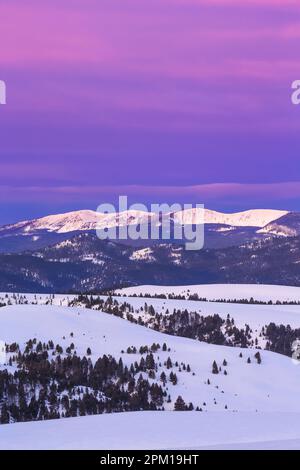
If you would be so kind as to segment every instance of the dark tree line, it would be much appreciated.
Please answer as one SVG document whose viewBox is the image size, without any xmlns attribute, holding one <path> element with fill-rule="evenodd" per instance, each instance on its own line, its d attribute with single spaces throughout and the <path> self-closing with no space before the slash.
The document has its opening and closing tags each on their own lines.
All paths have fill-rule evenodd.
<svg viewBox="0 0 300 470">
<path fill-rule="evenodd" d="M 167 294 L 152 294 L 148 293 L 142 294 L 143 293 L 136 294 L 126 295 L 126 297 L 140 298 L 150 298 L 166 300 L 184 300 L 205 302 L 226 303 L 242 304 L 259 305 L 300 305 L 300 301 L 282 301 L 278 300 L 274 301 L 271 300 L 267 301 L 257 300 L 252 297 L 248 298 L 234 298 L 232 299 L 224 298 L 209 300 L 205 297 L 201 297 L 196 293 L 191 293 L 188 291 L 186 295 L 180 294 L 171 293 Z M 116 297 L 122 297 L 122 294 L 118 293 L 114 293 L 113 291 L 104 293 L 103 295 L 112 295 Z"/>
<path fill-rule="evenodd" d="M 190 312 L 187 310 L 174 309 L 172 314 L 167 309 L 165 313 L 157 313 L 153 306 L 146 303 L 140 310 L 148 315 L 145 320 L 140 316 L 136 319 L 136 314 L 131 304 L 126 301 L 120 304 L 117 300 L 110 296 L 105 299 L 93 296 L 80 295 L 71 305 L 75 304 L 79 302 L 89 308 L 96 308 L 105 312 L 119 317 L 140 325 L 149 327 L 155 330 L 172 335 L 185 337 L 213 344 L 229 346 L 235 346 L 244 348 L 255 347 L 259 349 L 257 337 L 253 340 L 251 328 L 247 325 L 243 328 L 238 328 L 235 324 L 234 319 L 227 315 L 226 321 L 217 314 L 206 316 L 201 315 L 196 312 Z M 292 346 L 294 341 L 300 338 L 300 329 L 292 329 L 288 324 L 287 326 L 271 323 L 261 329 L 258 336 L 267 339 L 265 349 L 289 356 L 293 353 Z M 231 301 L 234 303 L 259 303 L 252 299 L 248 300 L 235 300 Z M 283 305 L 289 302 L 282 302 Z M 296 302 L 291 302 L 291 304 L 296 304 Z"/>
<path fill-rule="evenodd" d="M 276 325 L 275 323 L 271 323 L 263 329 L 264 335 L 267 338 L 266 349 L 272 351 L 289 356 L 291 356 L 293 352 L 293 343 L 300 338 L 300 329 L 293 329 L 288 325 Z"/>
<path fill-rule="evenodd" d="M 212 344 L 243 347 L 254 346 L 254 341 L 251 340 L 251 329 L 247 324 L 244 329 L 240 329 L 235 326 L 233 319 L 228 316 L 226 321 L 217 314 L 204 316 L 196 312 L 190 312 L 187 310 L 174 309 L 173 313 L 169 313 L 168 309 L 165 313 L 160 313 L 156 312 L 153 306 L 146 303 L 139 311 L 147 313 L 147 319 L 143 319 L 140 315 L 137 319 L 132 306 L 129 302 L 120 303 L 115 299 L 110 296 L 105 299 L 93 296 L 79 295 L 70 305 L 82 304 L 89 308 L 95 308 L 127 320 L 133 323 L 149 327 L 155 330 L 175 336 L 180 336 L 207 342 Z"/>
<path fill-rule="evenodd" d="M 117 360 L 111 356 L 103 355 L 93 364 L 90 358 L 78 356 L 71 352 L 64 358 L 58 352 L 62 349 L 58 344 L 55 348 L 53 341 L 49 341 L 46 345 L 31 339 L 25 348 L 26 352 L 21 353 L 17 343 L 7 346 L 7 350 L 13 354 L 8 362 L 17 368 L 14 373 L 4 370 L 0 371 L 0 420 L 2 424 L 12 422 L 41 420 L 65 417 L 71 417 L 114 412 L 129 411 L 152 410 L 162 409 L 167 397 L 166 391 L 157 383 L 150 383 L 145 374 L 151 378 L 157 369 L 157 365 L 151 352 L 129 367 L 123 364 L 122 359 Z"/>
</svg>

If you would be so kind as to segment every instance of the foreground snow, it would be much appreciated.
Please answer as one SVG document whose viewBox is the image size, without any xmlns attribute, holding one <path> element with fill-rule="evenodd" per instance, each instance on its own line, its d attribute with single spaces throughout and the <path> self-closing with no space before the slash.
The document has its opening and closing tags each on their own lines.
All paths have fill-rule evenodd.
<svg viewBox="0 0 300 470">
<path fill-rule="evenodd" d="M 100 450 L 127 449 L 155 449 L 159 450 L 180 449 L 300 449 L 300 429 L 299 425 L 300 413 L 248 413 L 209 412 L 205 413 L 195 412 L 137 412 L 135 413 L 124 413 L 27 423 L 22 423 L 0 426 L 0 449 L 37 449 L 72 449 L 77 450 L 96 449 Z"/>
<path fill-rule="evenodd" d="M 22 348 L 28 339 L 33 338 L 46 342 L 51 339 L 65 349 L 73 341 L 78 355 L 83 356 L 90 346 L 93 361 L 103 354 L 110 354 L 128 364 L 140 359 L 142 355 L 122 353 L 130 346 L 140 346 L 166 343 L 170 351 L 154 353 L 155 360 L 160 363 L 156 376 L 157 381 L 163 369 L 168 376 L 171 370 L 166 370 L 165 362 L 170 355 L 173 362 L 190 364 L 191 372 L 176 369 L 178 384 L 174 386 L 168 380 L 167 387 L 172 400 L 166 407 L 172 411 L 177 395 L 182 395 L 184 400 L 202 408 L 203 412 L 143 412 L 110 414 L 37 422 L 0 425 L 0 449 L 213 449 L 300 449 L 300 404 L 299 400 L 300 370 L 288 357 L 261 350 L 262 363 L 257 365 L 254 355 L 256 351 L 208 344 L 180 337 L 166 335 L 99 311 L 76 307 L 65 307 L 71 297 L 61 296 L 31 296 L 29 300 L 41 303 L 51 302 L 57 305 L 12 305 L 0 308 L 0 339 L 8 343 L 19 342 Z M 175 308 L 186 308 L 191 311 L 200 311 L 204 314 L 217 313 L 224 317 L 229 313 L 240 324 L 262 325 L 271 321 L 300 326 L 300 306 L 248 305 L 180 300 L 150 299 L 148 304 L 152 303 L 157 311 L 171 311 Z M 273 291 L 274 300 L 297 296 L 300 289 L 284 287 L 258 286 L 218 286 L 216 298 L 227 296 L 241 298 L 256 292 L 262 300 L 268 300 Z M 137 311 L 145 304 L 145 298 L 127 298 Z M 222 369 L 218 375 L 212 375 L 212 363 L 214 359 Z M 212 286 L 193 286 L 194 289 L 203 289 L 207 293 Z M 223 375 L 223 363 L 225 358 L 227 375 Z M 247 357 L 251 357 L 251 364 L 247 364 Z M 145 292 L 149 292 L 149 286 L 144 286 Z M 181 291 L 189 288 L 181 286 Z"/>
</svg>

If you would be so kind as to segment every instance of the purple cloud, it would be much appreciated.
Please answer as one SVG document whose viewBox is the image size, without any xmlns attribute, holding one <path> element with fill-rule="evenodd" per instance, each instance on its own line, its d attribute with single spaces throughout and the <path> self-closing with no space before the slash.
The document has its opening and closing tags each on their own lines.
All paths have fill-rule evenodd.
<svg viewBox="0 0 300 470">
<path fill-rule="evenodd" d="M 152 189 L 160 197 L 175 195 L 203 197 L 213 204 L 228 205 L 278 203 L 277 185 L 285 189 L 283 197 L 288 205 L 298 197 L 298 183 L 290 183 L 300 171 L 299 110 L 290 103 L 290 85 L 299 75 L 299 61 L 298 40 L 300 35 L 299 2 L 294 0 L 155 0 L 148 2 L 137 0 L 61 0 L 29 1 L 11 0 L 0 5 L 1 23 L 0 40 L 1 78 L 7 82 L 7 105 L 0 108 L 0 169 L 4 186 L 0 190 L 0 205 L 15 201 L 13 211 L 17 214 L 16 204 L 27 200 L 33 211 L 36 204 L 74 204 L 74 209 L 80 200 L 92 207 L 98 203 L 98 194 L 119 194 L 119 188 L 137 188 L 141 197 L 150 197 Z"/>
</svg>

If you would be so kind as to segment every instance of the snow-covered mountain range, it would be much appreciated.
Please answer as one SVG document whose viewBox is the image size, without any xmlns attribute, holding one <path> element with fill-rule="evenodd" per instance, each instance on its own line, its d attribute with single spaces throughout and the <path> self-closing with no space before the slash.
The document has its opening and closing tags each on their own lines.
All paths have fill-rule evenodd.
<svg viewBox="0 0 300 470">
<path fill-rule="evenodd" d="M 159 219 L 157 214 L 149 212 L 130 210 L 114 214 L 106 214 L 90 210 L 80 210 L 61 214 L 52 215 L 32 220 L 26 220 L 18 223 L 0 227 L 0 233 L 13 231 L 22 232 L 29 235 L 39 230 L 45 230 L 49 232 L 64 233 L 76 231 L 83 231 L 94 230 L 105 227 L 122 226 L 132 224 L 140 224 L 147 223 L 153 220 L 159 223 Z M 287 211 L 257 209 L 228 214 L 206 209 L 202 210 L 193 208 L 171 213 L 170 214 L 171 218 L 178 223 L 192 224 L 203 223 L 207 224 L 228 225 L 235 227 L 253 227 L 262 228 L 287 214 Z"/>
<path fill-rule="evenodd" d="M 279 210 L 257 209 L 234 213 L 223 213 L 207 209 L 199 209 L 193 208 L 166 213 L 166 219 L 157 213 L 133 210 L 107 214 L 91 210 L 83 210 L 51 215 L 31 220 L 26 220 L 12 224 L 0 226 L 0 253 L 31 251 L 43 248 L 65 240 L 78 233 L 95 231 L 100 229 L 124 227 L 131 225 L 147 225 L 151 223 L 158 227 L 165 225 L 173 230 L 175 224 L 188 225 L 204 224 L 205 238 L 205 248 L 220 248 L 240 245 L 251 241 L 273 237 L 285 237 L 300 234 L 300 214 Z M 150 240 L 129 240 L 125 243 L 135 246 L 147 246 L 157 242 Z M 171 232 L 169 241 L 177 243 Z"/>
</svg>

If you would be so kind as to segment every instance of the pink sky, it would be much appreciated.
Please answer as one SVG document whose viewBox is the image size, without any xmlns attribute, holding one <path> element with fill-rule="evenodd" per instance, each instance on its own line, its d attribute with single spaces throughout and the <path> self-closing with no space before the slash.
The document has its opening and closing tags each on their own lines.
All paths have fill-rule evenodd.
<svg viewBox="0 0 300 470">
<path fill-rule="evenodd" d="M 18 189 L 20 207 L 28 213 L 47 210 L 44 202 L 34 200 L 33 187 L 43 187 L 43 200 L 49 209 L 56 188 L 78 188 L 73 206 L 81 199 L 93 209 L 100 203 L 97 190 L 86 200 L 86 187 L 115 187 L 116 192 L 123 186 L 183 188 L 214 184 L 265 185 L 294 182 L 300 171 L 300 108 L 290 106 L 290 87 L 293 80 L 300 79 L 299 41 L 300 37 L 300 3 L 295 0 L 143 0 L 26 0 L 11 0 L 0 4 L 1 25 L 0 36 L 0 79 L 7 81 L 7 107 L 0 107 L 0 168 L 3 182 L 0 191 L 0 204 L 9 215 L 8 202 L 13 188 L 25 188 L 23 193 Z M 217 192 L 210 202 L 217 207 L 230 209 L 251 204 L 251 195 L 240 190 L 240 198 L 224 204 Z M 72 202 L 67 197 L 54 204 L 53 211 L 71 208 Z M 260 200 L 260 205 L 279 204 L 267 190 L 266 200 Z M 282 202 L 290 207 L 297 207 L 297 196 L 290 192 L 289 200 Z M 20 217 L 15 201 L 8 218 Z"/>
</svg>

